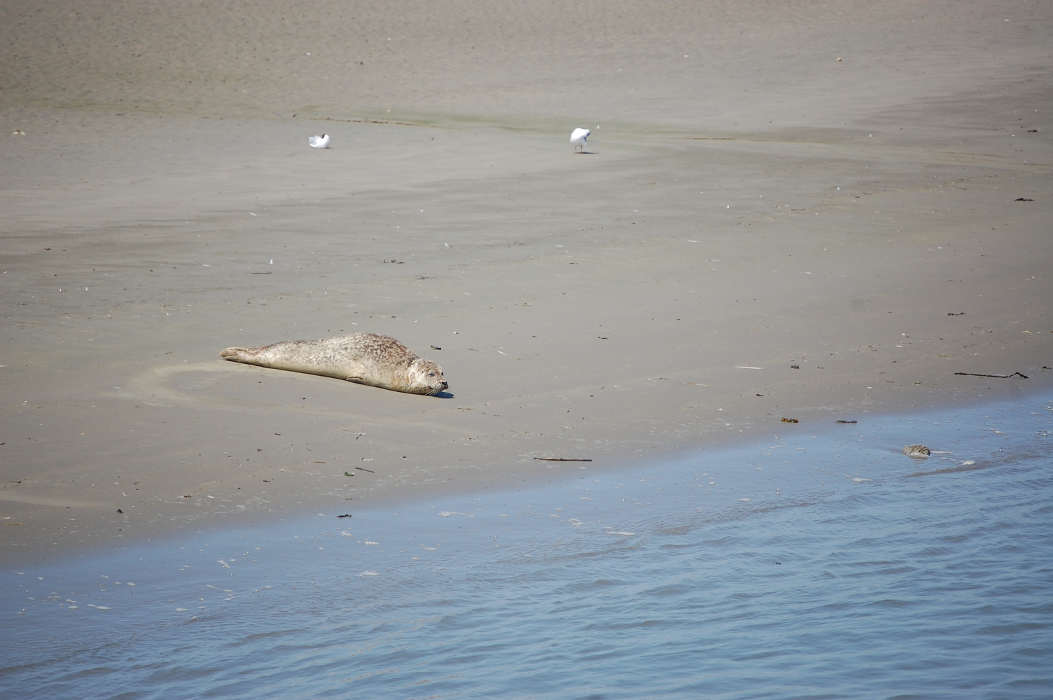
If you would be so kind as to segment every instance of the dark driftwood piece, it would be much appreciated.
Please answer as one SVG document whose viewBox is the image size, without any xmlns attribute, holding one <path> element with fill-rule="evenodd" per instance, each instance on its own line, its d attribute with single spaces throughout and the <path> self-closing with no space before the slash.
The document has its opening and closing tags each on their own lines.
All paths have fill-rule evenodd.
<svg viewBox="0 0 1053 700">
<path fill-rule="evenodd" d="M 544 457 L 533 457 L 534 460 L 542 461 L 563 462 L 589 462 L 594 461 L 590 458 L 566 458 Z"/>
<path fill-rule="evenodd" d="M 1000 378 L 1005 379 L 1018 376 L 1027 380 L 1029 377 L 1018 371 L 1008 374 L 991 374 L 981 373 L 959 372 L 953 373 L 958 376 L 971 376 L 993 378 Z"/>
</svg>

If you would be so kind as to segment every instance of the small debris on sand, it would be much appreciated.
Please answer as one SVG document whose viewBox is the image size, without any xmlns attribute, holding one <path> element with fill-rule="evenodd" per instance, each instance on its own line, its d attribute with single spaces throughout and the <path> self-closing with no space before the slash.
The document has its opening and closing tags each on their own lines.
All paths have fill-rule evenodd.
<svg viewBox="0 0 1053 700">
<path fill-rule="evenodd" d="M 990 378 L 1006 379 L 1018 376 L 1024 379 L 1028 379 L 1028 376 L 1016 370 L 1015 372 L 1008 374 L 976 373 L 970 372 L 955 372 L 955 376 L 970 376 Z"/>
</svg>

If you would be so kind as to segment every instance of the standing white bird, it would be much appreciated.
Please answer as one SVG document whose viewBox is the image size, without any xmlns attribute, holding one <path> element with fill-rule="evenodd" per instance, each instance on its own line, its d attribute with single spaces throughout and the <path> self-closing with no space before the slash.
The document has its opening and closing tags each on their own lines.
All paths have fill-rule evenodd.
<svg viewBox="0 0 1053 700">
<path fill-rule="evenodd" d="M 313 148 L 328 148 L 330 141 L 330 136 L 326 133 L 319 135 L 313 135 L 307 138 L 309 145 Z"/>
<path fill-rule="evenodd" d="M 583 152 L 588 138 L 591 132 L 587 129 L 581 128 L 575 128 L 570 135 L 570 143 L 576 152 Z"/>
</svg>

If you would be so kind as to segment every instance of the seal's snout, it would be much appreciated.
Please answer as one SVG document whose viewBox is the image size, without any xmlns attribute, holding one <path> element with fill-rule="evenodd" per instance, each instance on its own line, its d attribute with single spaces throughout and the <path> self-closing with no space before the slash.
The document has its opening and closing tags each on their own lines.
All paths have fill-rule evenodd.
<svg viewBox="0 0 1053 700">
<path fill-rule="evenodd" d="M 442 381 L 440 385 L 440 390 L 444 391 L 449 388 L 448 387 L 448 382 L 444 381 Z"/>
</svg>

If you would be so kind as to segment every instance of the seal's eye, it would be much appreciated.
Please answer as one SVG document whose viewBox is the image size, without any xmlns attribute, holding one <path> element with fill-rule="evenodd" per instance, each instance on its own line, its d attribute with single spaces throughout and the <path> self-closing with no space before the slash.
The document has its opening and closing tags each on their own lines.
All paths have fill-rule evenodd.
<svg viewBox="0 0 1053 700">
<path fill-rule="evenodd" d="M 429 377 L 433 377 L 436 376 L 435 373 L 436 372 L 429 372 L 428 375 Z"/>
</svg>

